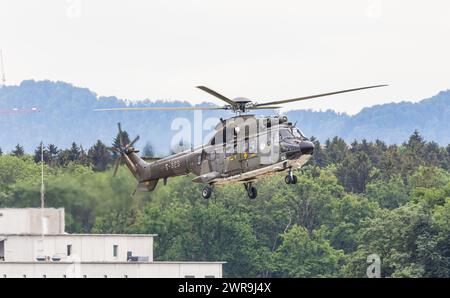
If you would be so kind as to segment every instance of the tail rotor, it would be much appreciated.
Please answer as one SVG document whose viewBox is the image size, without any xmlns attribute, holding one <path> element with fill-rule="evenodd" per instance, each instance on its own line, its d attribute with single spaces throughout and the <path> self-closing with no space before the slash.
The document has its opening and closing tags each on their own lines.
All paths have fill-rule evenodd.
<svg viewBox="0 0 450 298">
<path fill-rule="evenodd" d="M 121 127 L 121 123 L 119 121 L 118 126 L 118 144 L 112 147 L 110 147 L 107 149 L 118 155 L 118 156 L 115 161 L 114 170 L 113 176 L 115 177 L 117 174 L 119 166 L 125 161 L 130 158 L 126 155 L 132 152 L 140 152 L 134 148 L 133 145 L 138 141 L 140 137 L 138 136 L 132 141 L 127 144 L 124 145 L 124 140 L 123 138 L 124 132 Z"/>
</svg>

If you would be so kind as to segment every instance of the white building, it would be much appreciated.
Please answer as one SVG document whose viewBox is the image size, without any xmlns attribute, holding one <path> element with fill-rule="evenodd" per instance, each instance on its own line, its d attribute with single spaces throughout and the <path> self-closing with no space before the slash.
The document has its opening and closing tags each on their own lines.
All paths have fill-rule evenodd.
<svg viewBox="0 0 450 298">
<path fill-rule="evenodd" d="M 153 261 L 153 238 L 157 235 L 147 234 L 68 234 L 64 232 L 64 209 L 44 208 L 46 209 L 32 208 L 21 209 L 8 208 L 0 210 L 0 278 L 17 277 L 29 278 L 34 277 L 62 278 L 67 277 L 126 277 L 166 277 L 170 278 L 189 277 L 222 277 L 222 266 L 224 262 L 167 262 Z"/>
</svg>

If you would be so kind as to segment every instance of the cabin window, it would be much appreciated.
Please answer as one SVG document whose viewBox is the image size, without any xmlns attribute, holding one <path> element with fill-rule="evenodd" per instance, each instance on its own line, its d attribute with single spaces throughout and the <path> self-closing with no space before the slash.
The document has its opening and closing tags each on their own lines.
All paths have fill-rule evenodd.
<svg viewBox="0 0 450 298">
<path fill-rule="evenodd" d="M 113 257 L 118 257 L 118 245 L 113 245 Z"/>
<path fill-rule="evenodd" d="M 0 240 L 0 261 L 5 261 L 5 240 Z"/>
<path fill-rule="evenodd" d="M 227 132 L 226 134 L 227 130 L 226 127 L 224 127 L 222 132 L 223 136 L 222 138 L 222 142 L 224 145 L 227 141 Z"/>
<path fill-rule="evenodd" d="M 72 245 L 70 244 L 68 245 L 67 246 L 67 256 L 71 256 L 72 252 Z"/>
</svg>

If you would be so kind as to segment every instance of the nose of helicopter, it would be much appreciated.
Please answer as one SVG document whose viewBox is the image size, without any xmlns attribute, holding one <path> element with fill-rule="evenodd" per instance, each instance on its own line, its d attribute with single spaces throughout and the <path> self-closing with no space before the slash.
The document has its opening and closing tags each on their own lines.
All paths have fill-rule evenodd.
<svg viewBox="0 0 450 298">
<path fill-rule="evenodd" d="M 300 149 L 302 154 L 305 154 L 312 155 L 314 150 L 314 143 L 310 142 L 312 141 L 307 141 L 305 140 L 300 142 Z"/>
</svg>

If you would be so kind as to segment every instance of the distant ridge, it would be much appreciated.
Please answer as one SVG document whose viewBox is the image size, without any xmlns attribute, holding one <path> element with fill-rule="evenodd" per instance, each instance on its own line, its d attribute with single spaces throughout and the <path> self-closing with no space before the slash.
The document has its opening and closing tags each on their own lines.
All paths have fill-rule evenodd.
<svg viewBox="0 0 450 298">
<path fill-rule="evenodd" d="M 31 106 L 40 107 L 41 113 L 5 115 L 0 116 L 0 148 L 4 151 L 10 151 L 18 142 L 29 152 L 37 147 L 42 138 L 46 144 L 52 143 L 61 148 L 68 147 L 74 141 L 88 149 L 98 138 L 109 145 L 116 133 L 115 125 L 118 121 L 122 122 L 124 128 L 133 136 L 138 134 L 142 137 L 137 147 L 143 147 L 148 140 L 158 152 L 168 152 L 171 138 L 177 132 L 170 129 L 171 121 L 177 117 L 193 118 L 193 113 L 188 111 L 142 112 L 116 112 L 106 113 L 92 112 L 96 108 L 127 106 L 128 101 L 112 97 L 99 97 L 89 89 L 76 87 L 64 82 L 26 80 L 18 86 L 6 86 L 0 89 L 0 108 L 26 108 Z M 407 102 L 384 104 L 366 108 L 357 114 L 352 116 L 331 111 L 292 110 L 285 114 L 293 121 L 298 121 L 298 126 L 309 136 L 314 136 L 323 142 L 328 138 L 339 136 L 350 142 L 356 139 L 360 140 L 364 138 L 370 140 L 380 139 L 388 143 L 403 143 L 416 129 L 429 141 L 434 141 L 442 145 L 450 144 L 450 91 L 448 90 L 416 103 Z M 153 105 L 166 106 L 191 105 L 186 101 L 160 101 L 152 102 L 148 101 L 133 102 L 132 106 Z M 230 113 L 211 111 L 203 114 L 203 118 L 210 117 L 229 117 Z M 269 110 L 264 114 L 270 114 Z"/>
</svg>

